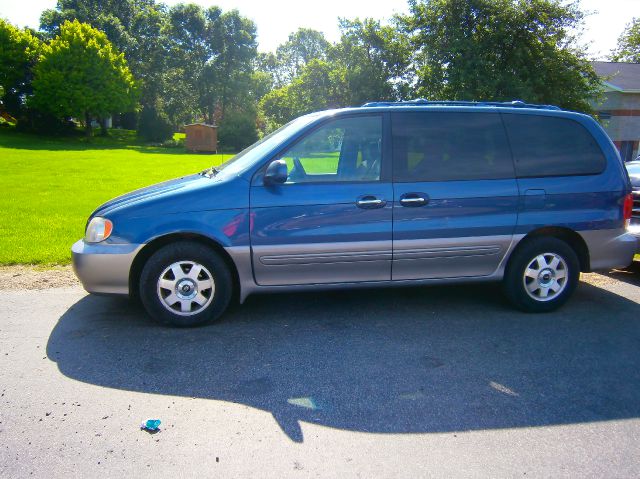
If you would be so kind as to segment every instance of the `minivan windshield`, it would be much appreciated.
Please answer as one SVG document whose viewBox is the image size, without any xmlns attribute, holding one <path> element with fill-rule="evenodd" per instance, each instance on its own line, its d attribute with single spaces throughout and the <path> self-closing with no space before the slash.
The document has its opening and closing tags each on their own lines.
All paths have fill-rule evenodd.
<svg viewBox="0 0 640 479">
<path fill-rule="evenodd" d="M 319 117 L 322 113 L 315 113 L 300 117 L 290 122 L 278 129 L 267 135 L 257 142 L 242 151 L 221 165 L 216 167 L 217 172 L 226 176 L 234 176 L 244 171 L 259 161 L 268 153 L 288 138 L 301 130 Z"/>
</svg>

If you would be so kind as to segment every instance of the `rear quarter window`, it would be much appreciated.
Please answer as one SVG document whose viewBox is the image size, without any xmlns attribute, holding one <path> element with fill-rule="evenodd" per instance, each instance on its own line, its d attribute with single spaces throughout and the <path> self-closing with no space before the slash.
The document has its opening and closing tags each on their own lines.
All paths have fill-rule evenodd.
<svg viewBox="0 0 640 479">
<path fill-rule="evenodd" d="M 585 175 L 599 174 L 605 169 L 606 159 L 599 145 L 589 131 L 582 124 L 570 119 L 536 115 L 512 114 L 503 114 L 503 119 L 512 149 L 515 166 L 516 176 L 521 178 L 532 177 Z"/>
</svg>

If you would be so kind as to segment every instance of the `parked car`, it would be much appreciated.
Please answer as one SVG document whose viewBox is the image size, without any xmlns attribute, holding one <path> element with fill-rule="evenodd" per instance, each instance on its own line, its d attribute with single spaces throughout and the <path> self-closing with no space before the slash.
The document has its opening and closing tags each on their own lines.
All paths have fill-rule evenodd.
<svg viewBox="0 0 640 479">
<path fill-rule="evenodd" d="M 296 119 L 216 168 L 132 192 L 101 205 L 88 219 L 85 238 L 72 245 L 74 269 L 88 292 L 138 295 L 149 314 L 160 322 L 185 327 L 219 319 L 235 295 L 241 303 L 250 294 L 263 292 L 487 281 L 502 281 L 506 295 L 517 308 L 535 313 L 556 310 L 572 295 L 582 272 L 628 266 L 636 249 L 636 239 L 625 230 L 632 213 L 631 182 L 616 150 L 601 127 L 591 117 L 546 106 L 511 103 L 420 102 L 370 103 L 360 107 L 314 113 Z"/>
<path fill-rule="evenodd" d="M 635 235 L 640 241 L 640 156 L 633 161 L 625 164 L 631 181 L 633 197 L 633 204 L 632 215 L 629 227 L 629 232 Z"/>
</svg>

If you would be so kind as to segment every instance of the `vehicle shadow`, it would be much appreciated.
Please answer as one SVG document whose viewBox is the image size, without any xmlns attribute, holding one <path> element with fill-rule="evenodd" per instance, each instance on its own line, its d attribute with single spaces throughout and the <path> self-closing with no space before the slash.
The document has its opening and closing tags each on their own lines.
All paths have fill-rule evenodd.
<svg viewBox="0 0 640 479">
<path fill-rule="evenodd" d="M 625 268 L 619 269 L 603 274 L 610 278 L 625 282 L 632 285 L 640 286 L 640 261 L 634 261 L 632 264 Z"/>
<path fill-rule="evenodd" d="M 230 401 L 269 411 L 291 440 L 302 442 L 301 421 L 348 430 L 383 433 L 449 432 L 484 429 L 542 426 L 640 417 L 640 310 L 636 302 L 582 282 L 573 300 L 558 313 L 531 316 L 514 311 L 504 302 L 498 286 L 484 285 L 256 296 L 229 313 L 222 323 L 194 329 L 170 329 L 157 326 L 127 300 L 88 296 L 76 303 L 60 319 L 48 340 L 47 353 L 65 376 L 88 383 L 123 390 Z"/>
</svg>

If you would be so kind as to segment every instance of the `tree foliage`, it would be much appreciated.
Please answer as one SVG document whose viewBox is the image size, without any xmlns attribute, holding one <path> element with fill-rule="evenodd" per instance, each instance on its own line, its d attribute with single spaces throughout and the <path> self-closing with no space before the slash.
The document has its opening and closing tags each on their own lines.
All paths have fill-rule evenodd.
<svg viewBox="0 0 640 479">
<path fill-rule="evenodd" d="M 592 111 L 588 99 L 596 94 L 600 83 L 583 50 L 577 47 L 573 33 L 584 18 L 576 3 L 569 3 L 558 0 L 410 0 L 410 13 L 399 20 L 409 36 L 415 51 L 414 60 L 417 79 L 416 94 L 431 99 L 469 100 L 508 100 L 519 99 L 534 103 L 549 103 L 580 111 Z"/>
<path fill-rule="evenodd" d="M 321 32 L 312 29 L 304 28 L 300 28 L 295 32 L 290 34 L 287 41 L 281 45 L 277 47 L 275 53 L 262 54 L 259 60 L 261 68 L 265 71 L 271 74 L 275 86 L 281 87 L 293 81 L 293 79 L 301 74 L 305 66 L 313 60 L 326 60 L 330 44 Z"/>
<path fill-rule="evenodd" d="M 140 114 L 138 124 L 137 126 L 138 136 L 147 141 L 160 143 L 173 138 L 174 128 L 167 118 L 160 113 L 153 107 L 144 107 Z"/>
<path fill-rule="evenodd" d="M 252 102 L 247 112 L 255 112 L 256 99 L 252 99 L 256 91 L 264 89 L 264 77 L 256 76 L 255 63 L 257 55 L 256 30 L 255 24 L 235 10 L 224 12 L 218 7 L 203 8 L 195 4 L 177 4 L 170 8 L 153 0 L 58 0 L 56 8 L 42 12 L 41 29 L 51 36 L 55 35 L 65 21 L 78 19 L 104 31 L 109 39 L 127 58 L 130 68 L 140 87 L 140 102 L 143 108 L 171 122 L 175 128 L 194 121 L 221 122 L 227 108 L 240 109 L 245 101 Z"/>
<path fill-rule="evenodd" d="M 258 140 L 258 133 L 256 127 L 256 112 L 246 108 L 242 109 L 231 109 L 227 111 L 224 119 L 218 131 L 218 137 L 221 148 L 227 151 L 240 151 Z"/>
<path fill-rule="evenodd" d="M 58 0 L 55 9 L 44 10 L 40 17 L 41 29 L 50 39 L 58 35 L 63 22 L 76 20 L 89 24 L 105 33 L 107 37 L 117 50 L 124 53 L 131 71 L 138 82 L 140 90 L 140 100 L 143 105 L 154 104 L 162 94 L 164 87 L 164 73 L 166 69 L 166 53 L 161 33 L 166 21 L 166 7 L 151 0 Z"/>
<path fill-rule="evenodd" d="M 624 31 L 618 40 L 617 48 L 612 53 L 611 57 L 612 61 L 638 63 L 640 63 L 640 18 L 634 18 L 626 27 Z"/>
<path fill-rule="evenodd" d="M 224 122 L 227 109 L 244 110 L 251 115 L 253 111 L 255 125 L 255 104 L 257 100 L 252 100 L 256 77 L 254 61 L 257 55 L 256 26 L 252 21 L 240 15 L 236 9 L 224 13 L 216 6 L 206 10 L 195 4 L 178 4 L 169 10 L 167 26 L 164 32 L 169 53 L 168 70 L 172 76 L 171 85 L 167 85 L 165 93 L 170 92 L 162 100 L 169 117 L 175 125 L 203 118 L 209 123 Z"/>
<path fill-rule="evenodd" d="M 24 104 L 24 97 L 31 92 L 32 71 L 38 56 L 40 41 L 27 29 L 22 30 L 15 27 L 0 18 L 0 99 L 5 108 L 13 115 L 18 116 Z"/>
<path fill-rule="evenodd" d="M 117 52 L 108 40 L 105 34 L 88 25 L 75 21 L 62 23 L 60 33 L 49 43 L 43 46 L 39 61 L 35 68 L 35 76 L 33 81 L 34 95 L 31 102 L 40 109 L 60 117 L 85 118 L 88 134 L 91 131 L 91 117 L 104 117 L 116 112 L 123 112 L 135 107 L 136 95 L 135 83 L 123 54 Z"/>
<path fill-rule="evenodd" d="M 397 100 L 410 95 L 410 75 L 408 71 L 411 47 L 406 36 L 400 34 L 394 26 L 382 24 L 375 19 L 356 20 L 351 21 L 343 19 L 340 21 L 341 39 L 330 51 L 329 59 L 333 62 L 343 67 L 348 94 L 347 105 L 359 105 L 368 101 Z"/>
<path fill-rule="evenodd" d="M 324 59 L 312 59 L 301 67 L 300 73 L 285 85 L 275 89 L 265 95 L 260 105 L 270 130 L 300 115 L 316 110 L 359 105 L 367 101 L 400 99 L 409 93 L 409 79 L 406 73 L 410 56 L 408 41 L 391 26 L 384 26 L 378 21 L 372 19 L 358 20 L 351 21 L 345 20 L 340 21 L 341 39 L 337 44 L 328 46 Z"/>
<path fill-rule="evenodd" d="M 601 84 L 580 46 L 578 34 L 584 18 L 577 0 L 409 0 L 409 14 L 396 16 L 388 25 L 372 18 L 339 20 L 340 40 L 330 44 L 321 32 L 301 27 L 272 53 L 258 53 L 256 24 L 235 10 L 225 11 L 215 6 L 204 8 L 194 3 L 178 3 L 169 7 L 157 0 L 57 0 L 55 8 L 42 12 L 40 36 L 47 44 L 41 48 L 35 34 L 0 21 L 0 86 L 5 109 L 11 101 L 18 106 L 35 93 L 29 104 L 40 109 L 37 117 L 44 120 L 48 111 L 59 117 L 103 116 L 127 108 L 127 117 L 135 118 L 137 110 L 140 136 L 157 141 L 184 124 L 200 121 L 219 124 L 221 143 L 239 147 L 255 137 L 257 125 L 264 133 L 302 114 L 316 110 L 360 105 L 367 101 L 421 98 L 448 100 L 522 100 L 590 112 L 590 101 L 597 96 Z M 612 58 L 622 61 L 638 61 L 640 21 L 634 19 L 622 36 Z M 137 105 L 133 100 L 133 77 L 139 93 Z"/>
<path fill-rule="evenodd" d="M 261 102 L 261 108 L 265 115 L 269 131 L 296 117 L 313 111 L 334 108 L 344 106 L 347 98 L 345 73 L 343 69 L 322 60 L 312 60 L 303 70 L 300 76 L 296 77 L 290 84 L 273 90 L 264 96 Z"/>
</svg>

